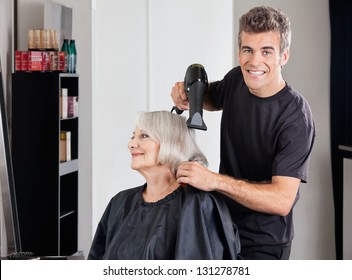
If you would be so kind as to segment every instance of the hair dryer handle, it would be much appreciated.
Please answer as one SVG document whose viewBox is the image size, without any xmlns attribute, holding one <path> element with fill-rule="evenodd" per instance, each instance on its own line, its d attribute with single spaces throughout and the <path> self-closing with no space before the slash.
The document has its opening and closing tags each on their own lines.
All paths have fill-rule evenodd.
<svg viewBox="0 0 352 280">
<path fill-rule="evenodd" d="M 171 110 L 171 114 L 173 111 L 177 111 L 175 112 L 180 115 L 183 113 L 183 110 L 178 109 L 177 106 L 173 106 Z"/>
</svg>

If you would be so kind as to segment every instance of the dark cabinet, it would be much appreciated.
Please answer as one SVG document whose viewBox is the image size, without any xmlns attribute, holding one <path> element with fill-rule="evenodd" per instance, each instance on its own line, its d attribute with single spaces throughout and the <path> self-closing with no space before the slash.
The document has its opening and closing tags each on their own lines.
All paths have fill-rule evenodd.
<svg viewBox="0 0 352 280">
<path fill-rule="evenodd" d="M 33 73 L 19 72 L 13 74 L 12 101 L 12 137 L 11 141 L 14 177 L 22 251 L 29 251 L 38 256 L 56 256 L 71 255 L 77 252 L 78 191 L 78 116 L 70 117 L 64 119 L 60 118 L 60 94 L 62 88 L 66 88 L 69 96 L 79 96 L 78 75 L 58 73 Z M 60 162 L 60 131 L 71 131 L 71 160 L 64 162 Z"/>
</svg>

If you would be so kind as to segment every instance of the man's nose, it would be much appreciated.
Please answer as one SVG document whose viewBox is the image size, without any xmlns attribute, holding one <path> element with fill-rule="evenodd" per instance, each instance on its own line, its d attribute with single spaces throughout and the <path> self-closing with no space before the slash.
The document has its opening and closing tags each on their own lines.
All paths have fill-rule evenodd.
<svg viewBox="0 0 352 280">
<path fill-rule="evenodd" d="M 251 57 L 250 61 L 252 65 L 260 65 L 262 61 L 263 57 L 262 59 L 262 56 L 260 52 L 253 52 L 253 53 Z"/>
</svg>

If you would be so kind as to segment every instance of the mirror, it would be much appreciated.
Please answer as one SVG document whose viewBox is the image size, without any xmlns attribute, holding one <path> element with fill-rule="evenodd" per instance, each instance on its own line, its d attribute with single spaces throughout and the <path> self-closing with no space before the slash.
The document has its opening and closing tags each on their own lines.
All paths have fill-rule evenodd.
<svg viewBox="0 0 352 280">
<path fill-rule="evenodd" d="M 9 254 L 21 251 L 20 235 L 17 211 L 17 205 L 16 200 L 11 157 L 10 152 L 9 137 L 7 123 L 7 118 L 5 100 L 5 91 L 3 85 L 3 77 L 1 67 L 1 59 L 0 62 L 0 119 L 1 117 L 0 126 L 0 182 L 2 203 L 7 243 L 7 253 Z"/>
<path fill-rule="evenodd" d="M 63 39 L 72 39 L 72 8 L 63 5 L 50 0 L 46 0 L 44 6 L 44 29 L 52 29 L 57 30 L 58 34 L 58 38 L 60 46 L 62 45 Z"/>
</svg>

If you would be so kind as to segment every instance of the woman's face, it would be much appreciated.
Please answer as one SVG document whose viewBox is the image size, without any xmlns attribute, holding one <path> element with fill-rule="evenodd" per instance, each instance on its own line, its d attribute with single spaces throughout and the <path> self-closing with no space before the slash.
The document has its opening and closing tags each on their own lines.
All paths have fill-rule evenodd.
<svg viewBox="0 0 352 280">
<path fill-rule="evenodd" d="M 138 171 L 143 171 L 154 167 L 158 165 L 157 159 L 158 157 L 160 145 L 149 137 L 148 133 L 136 127 L 131 138 L 130 142 L 128 143 L 128 147 L 130 151 L 132 158 L 131 164 L 131 168 Z"/>
</svg>

